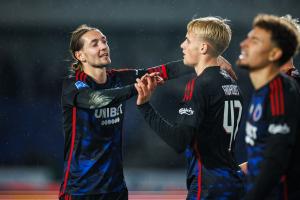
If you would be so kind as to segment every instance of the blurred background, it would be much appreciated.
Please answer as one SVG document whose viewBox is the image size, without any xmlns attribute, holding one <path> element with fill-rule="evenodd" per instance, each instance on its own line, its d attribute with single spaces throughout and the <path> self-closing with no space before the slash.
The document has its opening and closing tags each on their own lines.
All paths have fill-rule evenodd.
<svg viewBox="0 0 300 200">
<path fill-rule="evenodd" d="M 60 102 L 62 80 L 67 74 L 71 59 L 68 49 L 70 34 L 79 24 L 86 24 L 97 27 L 107 36 L 111 50 L 112 68 L 137 68 L 153 66 L 182 58 L 180 45 L 186 35 L 186 24 L 193 18 L 207 16 L 219 16 L 229 19 L 233 32 L 232 42 L 224 55 L 232 64 L 239 77 L 239 82 L 245 98 L 245 110 L 252 88 L 247 73 L 236 68 L 235 62 L 239 54 L 239 44 L 251 28 L 251 23 L 254 16 L 259 13 L 267 13 L 279 15 L 290 14 L 294 17 L 299 18 L 300 2 L 296 0 L 250 0 L 242 1 L 234 0 L 222 1 L 212 0 L 208 1 L 198 0 L 128 0 L 124 1 L 118 0 L 67 0 L 63 1 L 47 0 L 0 0 L 0 106 L 0 190 L 23 188 L 23 190 L 32 188 L 56 190 L 62 178 L 63 160 L 63 143 L 62 118 Z M 144 190 L 153 191 L 185 189 L 185 168 L 184 155 L 178 155 L 151 131 L 138 112 L 135 106 L 135 97 L 127 102 L 124 126 L 124 165 L 127 183 L 130 191 Z M 180 79 L 170 81 L 156 91 L 151 101 L 161 112 L 165 118 L 174 121 L 177 111 L 177 104 L 182 97 L 185 84 L 189 78 L 188 74 Z M 245 161 L 245 157 L 243 123 L 239 132 L 236 153 L 239 162 Z M 296 67 L 300 66 L 298 55 L 295 60 Z"/>
</svg>

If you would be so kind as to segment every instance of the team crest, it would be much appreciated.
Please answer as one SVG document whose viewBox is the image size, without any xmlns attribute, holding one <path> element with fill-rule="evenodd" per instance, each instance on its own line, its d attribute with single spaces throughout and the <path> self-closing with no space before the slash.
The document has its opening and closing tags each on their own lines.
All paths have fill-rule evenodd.
<svg viewBox="0 0 300 200">
<path fill-rule="evenodd" d="M 253 120 L 256 122 L 261 118 L 262 114 L 262 105 L 261 104 L 257 104 L 254 109 L 252 116 Z"/>
<path fill-rule="evenodd" d="M 77 81 L 75 84 L 76 88 L 79 89 L 89 87 L 87 84 L 81 81 Z"/>
</svg>

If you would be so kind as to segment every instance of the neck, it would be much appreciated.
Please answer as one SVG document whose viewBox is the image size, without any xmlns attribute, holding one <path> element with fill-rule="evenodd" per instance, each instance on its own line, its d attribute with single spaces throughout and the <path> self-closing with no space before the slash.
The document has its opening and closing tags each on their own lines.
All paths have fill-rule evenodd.
<svg viewBox="0 0 300 200">
<path fill-rule="evenodd" d="M 280 67 L 280 71 L 284 73 L 286 73 L 290 70 L 294 68 L 295 68 L 293 64 L 293 60 L 291 58 L 289 61 L 282 66 Z"/>
<path fill-rule="evenodd" d="M 197 76 L 201 75 L 204 70 L 209 67 L 214 66 L 218 66 L 217 58 L 213 57 L 206 57 L 202 59 L 200 59 L 200 61 L 196 64 L 195 69 Z"/>
<path fill-rule="evenodd" d="M 106 83 L 107 79 L 106 69 L 104 66 L 103 68 L 87 66 L 83 66 L 83 71 L 88 75 L 93 78 L 94 81 L 99 84 L 103 84 Z"/>
<path fill-rule="evenodd" d="M 280 72 L 278 67 L 274 65 L 270 65 L 272 66 L 267 66 L 262 68 L 250 71 L 250 78 L 254 87 L 256 90 L 267 84 L 269 82 Z"/>
</svg>

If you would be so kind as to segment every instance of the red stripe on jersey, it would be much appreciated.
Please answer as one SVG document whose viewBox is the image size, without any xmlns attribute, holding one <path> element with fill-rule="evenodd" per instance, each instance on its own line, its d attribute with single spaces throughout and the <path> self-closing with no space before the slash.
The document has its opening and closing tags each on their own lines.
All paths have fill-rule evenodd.
<svg viewBox="0 0 300 200">
<path fill-rule="evenodd" d="M 67 168 L 64 179 L 64 183 L 61 193 L 61 195 L 65 192 L 66 188 L 69 175 L 71 163 L 73 151 L 74 147 L 76 131 L 76 107 L 73 107 L 72 112 L 72 130 L 71 141 L 71 145 L 69 155 L 68 161 Z"/>
<path fill-rule="evenodd" d="M 185 93 L 184 96 L 183 101 L 190 101 L 192 98 L 193 92 L 194 92 L 195 78 L 194 78 L 188 82 L 185 89 Z"/>
<path fill-rule="evenodd" d="M 85 74 L 83 71 L 80 75 L 80 76 L 79 80 L 82 81 L 83 81 L 83 77 Z"/>
<path fill-rule="evenodd" d="M 201 199 L 202 183 L 202 162 L 201 164 L 200 160 L 198 160 L 198 187 L 197 196 L 197 200 L 200 200 Z"/>
<path fill-rule="evenodd" d="M 274 86 L 272 81 L 270 84 L 270 96 L 271 108 L 271 112 L 273 116 L 275 113 L 275 109 L 274 94 Z"/>
<path fill-rule="evenodd" d="M 276 116 L 284 114 L 284 97 L 282 79 L 279 77 L 275 79 L 270 83 L 270 94 L 271 110 L 272 116 Z"/>
<path fill-rule="evenodd" d="M 184 96 L 183 101 L 187 101 L 188 94 L 190 86 L 190 81 L 189 81 L 186 86 Z"/>
<path fill-rule="evenodd" d="M 279 114 L 284 114 L 284 101 L 283 92 L 282 79 L 279 78 L 278 81 L 279 88 L 279 92 L 280 98 L 279 96 L 280 102 L 279 100 L 280 104 L 280 107 Z"/>
<path fill-rule="evenodd" d="M 192 79 L 191 83 L 190 94 L 189 95 L 189 99 L 187 100 L 191 100 L 192 98 L 193 93 L 194 91 L 195 79 Z"/>
<path fill-rule="evenodd" d="M 278 86 L 277 79 L 275 79 L 274 82 L 274 90 L 275 104 L 275 115 L 279 115 L 279 95 Z"/>
<path fill-rule="evenodd" d="M 285 174 L 284 176 L 282 176 L 280 181 L 282 182 L 283 186 L 283 198 L 284 200 L 288 200 L 288 187 L 287 182 Z"/>
<path fill-rule="evenodd" d="M 186 87 L 185 96 L 185 101 L 188 101 L 189 92 L 190 90 L 191 82 L 189 81 Z"/>
<path fill-rule="evenodd" d="M 194 149 L 196 156 L 198 163 L 197 161 L 198 167 L 198 174 L 197 181 L 198 185 L 197 196 L 197 200 L 200 200 L 201 199 L 202 185 L 202 165 L 200 153 L 199 154 L 197 139 L 194 144 Z"/>
<path fill-rule="evenodd" d="M 85 74 L 84 73 L 83 81 L 86 82 L 87 75 Z"/>
<path fill-rule="evenodd" d="M 79 75 L 80 71 L 78 69 L 76 72 L 76 82 L 79 78 Z"/>
<path fill-rule="evenodd" d="M 282 90 L 280 90 L 280 82 L 279 78 L 275 78 L 270 84 L 270 88 L 271 88 L 270 94 L 271 108 L 272 116 L 276 116 L 280 114 L 281 106 L 282 108 L 282 103 L 280 97 L 280 92 L 282 92 Z"/>
<path fill-rule="evenodd" d="M 161 66 L 162 74 L 161 74 L 163 79 L 166 80 L 168 79 L 167 70 L 166 72 L 166 67 L 167 66 L 163 65 Z"/>
</svg>

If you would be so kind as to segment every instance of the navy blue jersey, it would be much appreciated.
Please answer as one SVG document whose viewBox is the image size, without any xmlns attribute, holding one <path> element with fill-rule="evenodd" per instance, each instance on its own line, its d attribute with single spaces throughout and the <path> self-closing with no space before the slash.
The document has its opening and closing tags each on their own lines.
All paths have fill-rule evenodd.
<svg viewBox="0 0 300 200">
<path fill-rule="evenodd" d="M 227 72 L 216 66 L 212 66 L 205 69 L 202 74 L 189 81 L 186 87 L 182 103 L 178 112 L 179 115 L 175 124 L 170 123 L 159 115 L 150 104 L 146 104 L 139 106 L 146 120 L 162 139 L 178 152 L 185 152 L 187 160 L 187 177 L 188 199 L 240 199 L 243 192 L 243 181 L 238 171 L 239 167 L 234 159 L 232 150 L 238 129 L 242 111 L 242 98 L 240 90 L 235 81 L 229 76 Z"/>
<path fill-rule="evenodd" d="M 166 80 L 176 77 L 181 74 L 189 73 L 189 71 L 181 70 L 183 63 L 179 61 L 151 68 L 138 70 L 107 70 L 107 80 L 105 84 L 98 84 L 90 77 L 82 71 L 76 71 L 75 74 L 64 80 L 62 94 L 62 103 L 64 119 L 65 150 L 64 153 L 64 176 L 60 191 L 60 196 L 66 195 L 94 195 L 115 192 L 119 192 L 126 189 L 123 172 L 122 157 L 122 127 L 125 109 L 124 101 L 137 93 L 133 84 L 137 78 L 148 72 L 160 72 L 162 77 Z"/>
<path fill-rule="evenodd" d="M 249 109 L 246 125 L 246 135 L 245 140 L 247 145 L 248 159 L 248 175 L 247 194 L 246 199 L 300 199 L 300 162 L 298 158 L 300 151 L 300 140 L 299 136 L 300 132 L 299 126 L 300 126 L 299 114 L 300 108 L 300 97 L 299 89 L 295 81 L 283 74 L 279 74 L 274 79 L 264 86 L 254 92 Z"/>
</svg>

